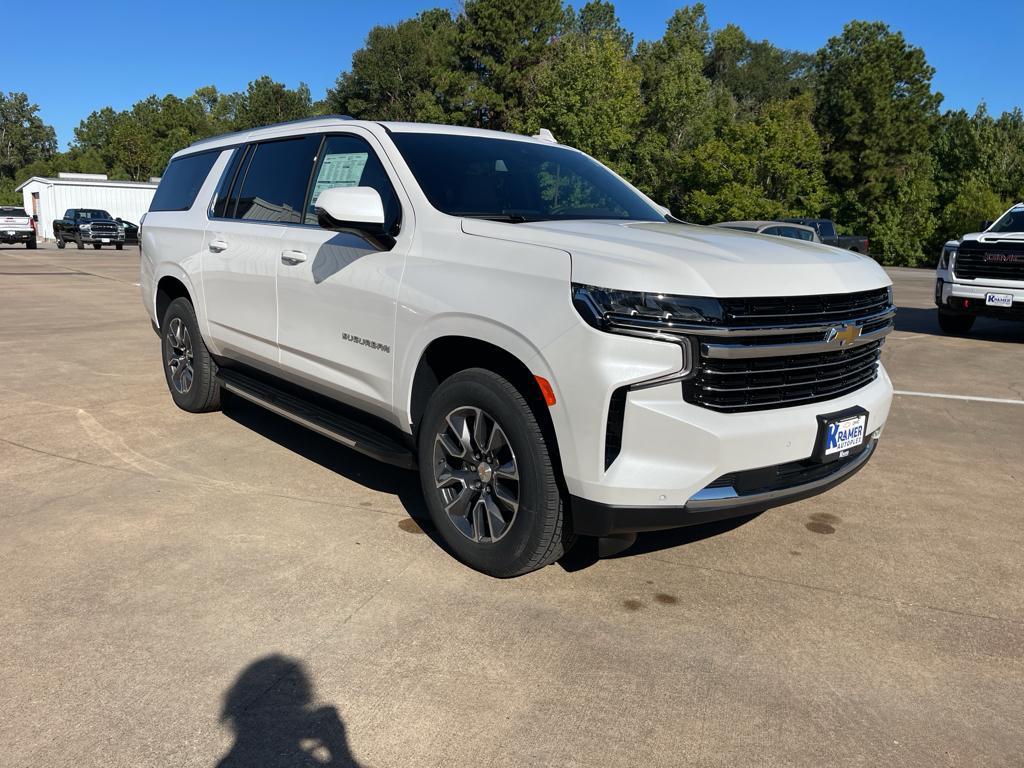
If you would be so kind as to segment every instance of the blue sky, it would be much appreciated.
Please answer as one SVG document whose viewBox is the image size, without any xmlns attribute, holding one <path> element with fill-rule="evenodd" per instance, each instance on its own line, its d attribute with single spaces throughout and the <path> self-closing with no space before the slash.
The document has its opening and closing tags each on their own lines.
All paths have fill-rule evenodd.
<svg viewBox="0 0 1024 768">
<path fill-rule="evenodd" d="M 177 0 L 172 3 L 102 2 L 88 6 L 57 1 L 47 5 L 47 17 L 73 23 L 57 41 L 44 31 L 7 38 L 0 89 L 24 91 L 40 106 L 43 118 L 55 127 L 63 150 L 80 120 L 106 104 L 121 110 L 152 93 L 186 95 L 209 83 L 225 91 L 239 90 L 264 73 L 291 86 L 306 81 L 317 99 L 330 87 L 374 24 L 393 23 L 437 4 L 457 10 L 459 2 L 402 0 L 327 2 L 315 4 L 232 0 L 228 2 Z M 933 86 L 945 96 L 943 108 L 975 108 L 983 99 L 993 113 L 1019 106 L 1024 99 L 1020 81 L 1019 47 L 1007 42 L 1024 28 L 1024 0 L 957 2 L 950 0 L 859 0 L 855 2 L 816 1 L 710 0 L 706 4 L 712 28 L 735 22 L 753 39 L 767 39 L 782 47 L 814 51 L 852 18 L 882 20 L 924 49 L 936 73 Z M 661 37 L 667 17 L 685 2 L 666 0 L 623 0 L 615 4 L 621 20 L 640 40 Z M 87 31 L 102 29 L 117 35 L 90 43 Z M 74 20 L 81 19 L 83 34 L 74 36 Z M 22 14 L 30 23 L 34 15 Z"/>
</svg>

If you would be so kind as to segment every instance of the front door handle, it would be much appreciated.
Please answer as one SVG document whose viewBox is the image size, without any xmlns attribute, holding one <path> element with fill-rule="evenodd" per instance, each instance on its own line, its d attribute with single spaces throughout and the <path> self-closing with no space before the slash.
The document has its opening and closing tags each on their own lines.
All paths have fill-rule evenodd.
<svg viewBox="0 0 1024 768">
<path fill-rule="evenodd" d="M 216 253 L 222 252 L 228 248 L 228 244 L 226 241 L 219 239 L 214 239 L 209 242 L 208 246 L 210 251 Z"/>
<path fill-rule="evenodd" d="M 296 250 L 284 250 L 281 255 L 281 260 L 283 264 L 290 266 L 296 265 L 306 261 L 307 257 L 306 253 Z"/>
</svg>

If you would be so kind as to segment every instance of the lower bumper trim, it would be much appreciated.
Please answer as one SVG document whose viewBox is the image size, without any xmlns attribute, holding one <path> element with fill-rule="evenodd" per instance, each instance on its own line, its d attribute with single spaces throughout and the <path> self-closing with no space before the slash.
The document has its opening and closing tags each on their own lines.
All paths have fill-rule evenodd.
<svg viewBox="0 0 1024 768">
<path fill-rule="evenodd" d="M 841 463 L 837 463 L 835 471 L 809 482 L 752 493 L 739 493 L 733 488 L 710 488 L 702 490 L 683 506 L 636 507 L 611 505 L 572 496 L 571 503 L 574 532 L 588 536 L 607 536 L 613 534 L 661 530 L 701 524 L 759 513 L 771 508 L 798 501 L 825 492 L 846 480 L 866 465 L 877 447 L 877 439 L 871 439 L 860 453 Z"/>
</svg>

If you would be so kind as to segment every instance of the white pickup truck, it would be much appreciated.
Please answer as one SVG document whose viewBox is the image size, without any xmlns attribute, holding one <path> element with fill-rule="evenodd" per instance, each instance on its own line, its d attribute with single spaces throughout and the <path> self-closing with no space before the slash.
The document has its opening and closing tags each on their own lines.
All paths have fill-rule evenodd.
<svg viewBox="0 0 1024 768">
<path fill-rule="evenodd" d="M 549 139 L 449 126 L 361 121 L 337 116 L 283 124 L 198 142 L 173 156 L 141 227 L 141 293 L 160 339 L 169 392 L 179 407 L 194 412 L 218 409 L 223 391 L 252 402 L 384 462 L 418 471 L 431 518 L 451 551 L 471 566 L 495 576 L 514 576 L 554 562 L 580 534 L 627 541 L 638 532 L 751 514 L 824 491 L 851 476 L 871 458 L 889 411 L 893 387 L 878 358 L 894 317 L 890 279 L 871 258 L 824 245 L 679 223 L 638 190 L 586 154 Z"/>
<path fill-rule="evenodd" d="M 945 244 L 937 266 L 935 289 L 935 299 L 940 327 L 947 333 L 964 334 L 970 330 L 978 316 L 1010 320 L 1024 320 L 1024 203 L 1017 203 L 980 232 L 968 234 L 958 241 L 950 241 Z"/>
<path fill-rule="evenodd" d="M 37 237 L 34 219 L 29 216 L 23 208 L 15 206 L 0 206 L 0 242 L 5 244 L 24 243 L 28 249 L 37 249 Z"/>
</svg>

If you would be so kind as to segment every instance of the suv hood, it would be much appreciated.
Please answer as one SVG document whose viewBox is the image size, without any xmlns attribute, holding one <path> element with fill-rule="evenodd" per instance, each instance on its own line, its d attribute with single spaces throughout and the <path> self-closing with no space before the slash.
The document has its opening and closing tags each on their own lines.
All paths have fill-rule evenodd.
<svg viewBox="0 0 1024 768">
<path fill-rule="evenodd" d="M 891 281 L 878 264 L 867 257 L 826 245 L 710 227 L 663 222 L 633 222 L 594 220 L 552 221 L 515 224 L 464 218 L 461 228 L 468 234 L 567 250 L 572 259 L 572 281 L 614 289 L 721 297 L 775 296 L 857 292 L 891 285 Z"/>
</svg>

